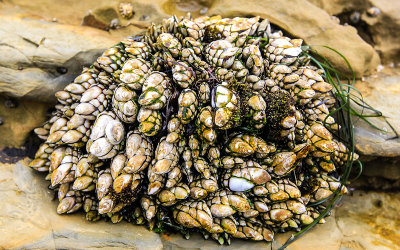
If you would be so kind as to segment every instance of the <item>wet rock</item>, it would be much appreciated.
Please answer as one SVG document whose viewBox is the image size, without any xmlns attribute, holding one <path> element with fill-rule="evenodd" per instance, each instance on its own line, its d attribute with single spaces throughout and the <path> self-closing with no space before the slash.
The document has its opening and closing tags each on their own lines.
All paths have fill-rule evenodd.
<svg viewBox="0 0 400 250">
<path fill-rule="evenodd" d="M 8 98 L 2 97 L 0 95 L 0 116 L 3 120 L 3 123 L 0 127 L 0 131 L 1 137 L 0 142 L 0 146 L 19 147 L 23 145 L 27 139 L 29 135 L 34 128 L 42 125 L 47 119 L 46 115 L 47 111 L 50 107 L 49 104 L 30 101 L 26 101 L 20 100 L 18 104 L 15 108 L 10 108 L 5 105 L 5 103 Z"/>
<path fill-rule="evenodd" d="M 288 2 L 276 1 L 238 0 L 233 4 L 231 1 L 225 0 L 214 2 L 207 14 L 219 14 L 230 17 L 235 16 L 245 16 L 254 15 L 269 19 L 273 23 L 277 25 L 295 37 L 303 38 L 308 45 L 327 45 L 341 52 L 350 62 L 357 77 L 360 77 L 375 70 L 378 65 L 380 60 L 378 55 L 370 45 L 364 41 L 357 35 L 357 31 L 354 27 L 340 25 L 334 21 L 328 13 L 305 0 L 286 1 Z M 320 47 L 314 47 L 317 51 L 321 53 L 338 68 L 344 71 L 348 71 L 347 67 L 343 60 L 336 54 L 328 49 Z"/>
<path fill-rule="evenodd" d="M 154 249 L 162 249 L 161 241 L 158 235 L 147 230 L 142 227 L 125 223 L 114 224 L 103 222 L 92 223 L 85 220 L 83 214 L 76 214 L 65 216 L 58 216 L 55 211 L 57 205 L 56 201 L 52 201 L 53 193 L 47 189 L 48 184 L 39 173 L 37 173 L 27 167 L 27 161 L 25 160 L 14 165 L 8 164 L 0 164 L 0 208 L 2 212 L 0 219 L 0 248 L 5 249 L 15 248 L 64 249 L 109 248 Z"/>
</svg>

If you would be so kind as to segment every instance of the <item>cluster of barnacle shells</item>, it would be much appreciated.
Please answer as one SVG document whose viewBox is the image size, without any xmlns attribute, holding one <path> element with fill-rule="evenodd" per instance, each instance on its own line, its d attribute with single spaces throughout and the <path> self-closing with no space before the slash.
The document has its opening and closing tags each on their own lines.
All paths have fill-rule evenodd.
<svg viewBox="0 0 400 250">
<path fill-rule="evenodd" d="M 56 93 L 58 102 L 50 120 L 35 132 L 44 140 L 30 166 L 41 172 L 48 172 L 46 179 L 50 181 L 50 188 L 58 193 L 58 214 L 71 213 L 83 209 L 87 219 L 93 221 L 105 218 L 115 223 L 124 219 L 137 224 L 147 224 L 151 229 L 174 225 L 183 232 L 195 230 L 222 243 L 234 238 L 272 241 L 275 233 L 290 230 L 298 230 L 311 223 L 318 217 L 323 206 L 314 204 L 322 201 L 340 188 L 339 192 L 347 191 L 334 176 L 351 156 L 347 147 L 330 133 L 341 128 L 329 114 L 335 104 L 332 86 L 325 82 L 318 69 L 311 65 L 307 57 L 302 55 L 301 40 L 284 37 L 281 31 L 272 29 L 269 21 L 258 18 L 187 17 L 179 19 L 173 16 L 159 25 L 151 25 L 143 35 L 128 38 L 109 49 L 62 91 Z"/>
</svg>

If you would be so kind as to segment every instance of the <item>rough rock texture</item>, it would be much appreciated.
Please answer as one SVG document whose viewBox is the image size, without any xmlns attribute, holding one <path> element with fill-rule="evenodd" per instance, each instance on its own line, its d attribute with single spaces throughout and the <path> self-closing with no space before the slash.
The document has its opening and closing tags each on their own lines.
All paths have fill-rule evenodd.
<svg viewBox="0 0 400 250">
<path fill-rule="evenodd" d="M 56 214 L 56 202 L 52 201 L 53 193 L 47 189 L 48 183 L 41 178 L 38 173 L 27 167 L 28 158 L 15 164 L 0 164 L 0 210 L 3 214 L 0 218 L 0 248 L 36 248 L 55 249 L 72 248 L 76 249 L 97 248 L 166 249 L 228 249 L 270 248 L 266 242 L 250 242 L 239 240 L 233 240 L 231 246 L 219 246 L 216 242 L 203 240 L 200 235 L 194 235 L 188 240 L 183 239 L 181 235 L 160 235 L 150 232 L 143 227 L 133 225 L 126 223 L 113 224 L 104 222 L 91 223 L 86 221 L 81 214 L 77 214 L 61 216 Z M 335 214 L 328 218 L 326 224 L 319 225 L 287 249 L 393 249 L 400 248 L 400 216 L 400 193 L 357 192 L 350 196 L 346 196 L 340 206 L 335 209 Z M 271 248 L 276 249 L 291 235 L 288 233 L 280 236 L 273 244 Z"/>
<path fill-rule="evenodd" d="M 400 33 L 395 31 L 400 30 L 400 1 L 386 0 L 354 0 L 350 1 L 344 0 L 308 0 L 313 4 L 327 11 L 331 15 L 338 16 L 342 21 L 349 22 L 359 30 L 360 35 L 378 51 L 381 57 L 383 63 L 400 63 Z M 380 13 L 374 17 L 366 13 L 371 7 L 375 7 L 379 9 Z M 360 14 L 360 20 L 356 22 L 351 22 L 351 20 L 347 20 L 349 16 L 356 12 Z"/>
<path fill-rule="evenodd" d="M 364 101 L 376 109 L 380 110 L 398 133 L 400 130 L 400 121 L 398 118 L 400 115 L 399 104 L 400 106 L 400 70 L 387 67 L 382 71 L 377 74 L 356 82 L 355 87 L 363 93 Z M 379 131 L 359 120 L 355 120 L 356 126 L 355 132 L 356 138 L 356 149 L 363 155 L 389 157 L 400 157 L 400 138 L 396 138 L 396 135 L 383 119 L 375 119 L 377 118 L 369 120 L 384 131 Z"/>
<path fill-rule="evenodd" d="M 0 133 L 1 137 L 0 142 L 0 146 L 18 147 L 22 146 L 25 142 L 28 136 L 32 131 L 35 128 L 42 125 L 46 120 L 46 114 L 50 104 L 23 100 L 17 101 L 12 101 L 4 97 L 0 96 L 0 119 L 2 119 L 3 123 L 0 127 Z M 13 108 L 10 108 L 9 104 L 10 105 L 17 105 Z"/>
</svg>

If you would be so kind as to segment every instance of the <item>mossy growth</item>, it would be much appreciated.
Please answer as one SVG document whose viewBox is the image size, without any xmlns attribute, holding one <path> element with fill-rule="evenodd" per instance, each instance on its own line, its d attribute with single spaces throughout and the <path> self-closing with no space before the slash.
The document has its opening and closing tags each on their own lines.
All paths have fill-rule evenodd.
<svg viewBox="0 0 400 250">
<path fill-rule="evenodd" d="M 267 136 L 274 140 L 281 141 L 282 139 L 280 133 L 283 128 L 281 124 L 282 124 L 283 119 L 289 116 L 294 116 L 294 111 L 293 106 L 295 105 L 295 101 L 292 96 L 288 93 L 283 91 L 279 91 L 273 92 L 267 94 L 265 98 L 266 104 L 267 105 L 266 112 L 266 125 L 263 130 L 269 135 Z"/>
</svg>

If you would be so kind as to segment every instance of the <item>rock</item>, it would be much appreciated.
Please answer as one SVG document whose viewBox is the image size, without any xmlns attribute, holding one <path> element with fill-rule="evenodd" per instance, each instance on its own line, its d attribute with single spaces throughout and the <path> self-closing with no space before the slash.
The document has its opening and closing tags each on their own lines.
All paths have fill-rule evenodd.
<svg viewBox="0 0 400 250">
<path fill-rule="evenodd" d="M 400 112 L 399 108 L 400 102 L 400 68 L 390 68 L 386 67 L 383 71 L 373 76 L 368 77 L 361 81 L 356 82 L 355 87 L 360 90 L 364 97 L 364 101 L 382 113 L 394 128 L 392 129 L 382 118 L 372 118 L 368 120 L 384 131 L 380 131 L 371 127 L 371 126 L 360 120 L 355 118 L 355 131 L 356 147 L 357 151 L 363 155 L 387 157 L 400 157 L 400 141 L 393 129 L 399 134 L 400 128 Z"/>
<path fill-rule="evenodd" d="M 85 220 L 83 214 L 79 213 L 65 216 L 60 216 L 56 214 L 56 201 L 52 201 L 53 196 L 53 192 L 48 190 L 48 183 L 43 180 L 44 176 L 28 168 L 26 159 L 14 165 L 8 164 L 2 164 L 0 167 L 0 189 L 2 194 L 0 197 L 0 208 L 2 212 L 0 219 L 0 248 L 8 249 L 13 248 L 67 249 L 106 248 L 157 249 L 162 249 L 162 244 L 158 235 L 147 230 L 142 227 L 124 223 L 114 225 L 110 223 L 102 222 L 91 223 Z"/>
<path fill-rule="evenodd" d="M 358 78 L 366 74 L 374 71 L 380 62 L 379 57 L 372 47 L 358 36 L 356 29 L 350 26 L 344 26 L 340 25 L 333 20 L 328 13 L 305 0 L 297 0 L 286 2 L 269 0 L 265 1 L 249 0 L 239 0 L 232 4 L 232 1 L 222 0 L 213 3 L 207 14 L 220 14 L 227 17 L 238 16 L 258 16 L 269 19 L 270 21 L 286 31 L 293 36 L 304 39 L 305 43 L 309 45 L 324 45 L 329 46 L 337 50 L 345 56 L 349 61 L 355 73 Z M 346 64 L 339 56 L 328 49 L 320 47 L 312 47 L 326 57 L 331 62 L 342 71 L 348 71 Z"/>
<path fill-rule="evenodd" d="M 379 54 L 383 63 L 387 64 L 400 62 L 400 36 L 399 32 L 392 32 L 400 29 L 400 2 L 396 0 L 387 0 L 383 1 L 379 0 L 358 0 L 354 1 L 338 0 L 308 0 L 313 4 L 327 11 L 331 15 L 336 15 L 346 22 L 346 16 L 355 11 L 362 13 L 361 18 L 361 22 L 355 25 L 360 35 L 366 42 L 370 43 Z M 372 15 L 367 12 L 369 11 L 375 11 Z"/>
<path fill-rule="evenodd" d="M 373 42 L 375 48 L 381 56 L 383 63 L 400 63 L 400 36 L 399 32 L 392 32 L 396 30 L 400 30 L 400 2 L 395 0 L 387 0 L 383 1 L 373 0 L 369 0 L 370 6 L 374 6 L 380 10 L 380 14 L 376 16 L 371 16 L 366 13 L 362 14 L 362 18 L 369 26 L 369 33 L 371 34 Z"/>
<path fill-rule="evenodd" d="M 48 110 L 51 106 L 49 104 L 23 100 L 17 100 L 17 104 L 15 108 L 7 108 L 5 104 L 7 98 L 0 96 L 0 116 L 3 120 L 4 123 L 0 126 L 0 133 L 1 135 L 0 146 L 19 147 L 25 143 L 27 138 L 33 129 L 37 127 L 42 125 L 47 119 L 46 115 Z"/>
<path fill-rule="evenodd" d="M 341 204 L 336 210 L 335 216 L 337 225 L 342 234 L 341 249 L 400 249 L 400 217 L 399 213 L 400 203 L 400 193 L 367 192 L 357 191 L 351 196 L 345 196 Z"/>
</svg>

